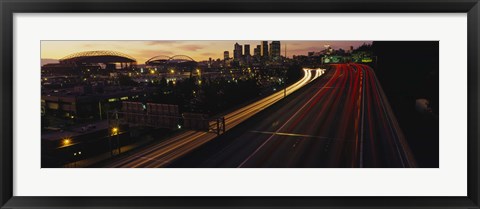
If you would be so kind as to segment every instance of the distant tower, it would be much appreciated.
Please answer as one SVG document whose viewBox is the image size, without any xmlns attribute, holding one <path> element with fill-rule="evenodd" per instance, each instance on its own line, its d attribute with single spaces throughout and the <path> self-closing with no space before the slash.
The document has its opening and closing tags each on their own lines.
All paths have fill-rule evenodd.
<svg viewBox="0 0 480 209">
<path fill-rule="evenodd" d="M 270 49 L 271 53 L 271 59 L 277 61 L 280 59 L 281 53 L 281 46 L 280 41 L 272 41 Z"/>
<path fill-rule="evenodd" d="M 272 58 L 272 45 L 270 42 L 269 47 L 269 58 Z"/>
<path fill-rule="evenodd" d="M 268 41 L 262 41 L 261 44 L 261 56 L 264 58 L 268 58 L 269 54 L 269 52 L 268 47 L 269 49 Z"/>
<path fill-rule="evenodd" d="M 224 60 L 228 60 L 229 58 L 229 51 L 224 51 Z"/>
<path fill-rule="evenodd" d="M 237 42 L 234 46 L 234 60 L 241 60 L 242 56 L 242 45 L 239 45 Z"/>
<path fill-rule="evenodd" d="M 254 57 L 259 58 L 260 58 L 261 54 L 261 45 L 257 45 L 255 49 L 254 47 Z"/>
<path fill-rule="evenodd" d="M 251 55 L 250 52 L 250 45 L 249 44 L 245 44 L 244 47 L 244 56 L 250 56 Z"/>
</svg>

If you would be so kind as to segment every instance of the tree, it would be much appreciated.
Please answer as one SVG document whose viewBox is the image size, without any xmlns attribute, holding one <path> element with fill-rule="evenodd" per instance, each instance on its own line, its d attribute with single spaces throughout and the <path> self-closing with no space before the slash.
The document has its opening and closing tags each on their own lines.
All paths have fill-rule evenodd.
<svg viewBox="0 0 480 209">
<path fill-rule="evenodd" d="M 133 80 L 128 76 L 124 75 L 119 75 L 118 80 L 119 80 L 119 84 L 122 86 L 136 86 L 139 84 Z"/>
</svg>

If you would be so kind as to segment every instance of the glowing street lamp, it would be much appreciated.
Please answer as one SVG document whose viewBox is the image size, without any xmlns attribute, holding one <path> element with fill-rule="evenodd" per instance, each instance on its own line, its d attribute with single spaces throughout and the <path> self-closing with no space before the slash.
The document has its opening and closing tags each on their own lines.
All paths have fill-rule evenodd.
<svg viewBox="0 0 480 209">
<path fill-rule="evenodd" d="M 67 146 L 71 144 L 71 139 L 70 138 L 66 138 L 62 140 L 62 144 L 65 146 Z"/>
<path fill-rule="evenodd" d="M 120 139 L 119 140 L 120 135 L 118 134 L 119 132 L 119 128 L 117 127 L 113 127 L 111 130 L 112 135 L 110 136 L 116 136 L 117 142 L 118 154 L 122 153 L 121 152 Z M 112 138 L 114 137 L 110 137 L 110 144 L 111 156 L 113 156 L 112 143 Z"/>
<path fill-rule="evenodd" d="M 117 127 L 113 127 L 111 130 L 112 135 L 118 135 L 118 133 L 119 129 Z"/>
</svg>

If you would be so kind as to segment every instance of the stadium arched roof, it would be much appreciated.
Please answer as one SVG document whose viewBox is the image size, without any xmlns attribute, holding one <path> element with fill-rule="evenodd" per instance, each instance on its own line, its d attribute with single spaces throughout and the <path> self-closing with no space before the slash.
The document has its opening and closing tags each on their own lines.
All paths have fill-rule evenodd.
<svg viewBox="0 0 480 209">
<path fill-rule="evenodd" d="M 136 62 L 136 59 L 128 55 L 119 52 L 113 51 L 83 51 L 85 52 L 80 52 L 68 55 L 59 60 L 62 63 L 132 63 Z"/>
<path fill-rule="evenodd" d="M 192 58 L 186 55 L 180 55 L 170 56 L 172 57 L 167 56 L 159 55 L 161 56 L 157 56 L 153 57 L 146 61 L 145 65 L 166 65 L 185 64 L 196 64 L 197 62 Z"/>
</svg>

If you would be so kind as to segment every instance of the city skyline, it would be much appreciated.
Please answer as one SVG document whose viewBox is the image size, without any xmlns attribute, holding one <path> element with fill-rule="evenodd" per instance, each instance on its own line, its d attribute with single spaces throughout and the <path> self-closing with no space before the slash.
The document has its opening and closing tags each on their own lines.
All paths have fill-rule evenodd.
<svg viewBox="0 0 480 209">
<path fill-rule="evenodd" d="M 439 88 L 439 41 L 375 41 L 371 42 L 262 40 L 256 41 L 58 41 L 42 41 L 43 56 L 55 56 L 62 61 L 41 66 L 41 112 L 42 168 L 291 168 L 439 168 Z M 290 57 L 284 58 L 286 48 Z"/>
<path fill-rule="evenodd" d="M 189 56 L 198 61 L 208 60 L 210 58 L 214 59 L 223 58 L 224 51 L 229 51 L 231 56 L 233 57 L 234 44 L 237 43 L 243 46 L 247 43 L 253 50 L 257 45 L 261 45 L 261 40 L 244 40 L 234 41 L 230 40 L 214 41 L 135 41 L 130 41 L 41 41 L 41 60 L 57 60 L 74 53 L 83 51 L 106 50 L 110 50 L 122 52 L 135 58 L 138 64 L 143 64 L 147 60 L 155 56 L 162 55 L 170 56 L 180 54 Z M 329 45 L 334 49 L 348 49 L 351 45 L 355 48 L 365 43 L 370 45 L 373 41 L 283 41 L 281 40 L 281 55 L 284 56 L 286 43 L 287 47 L 287 56 L 291 57 L 294 55 L 307 55 L 308 52 L 315 51 L 319 51 L 325 49 L 324 45 Z M 270 43 L 275 40 L 269 40 Z"/>
</svg>

